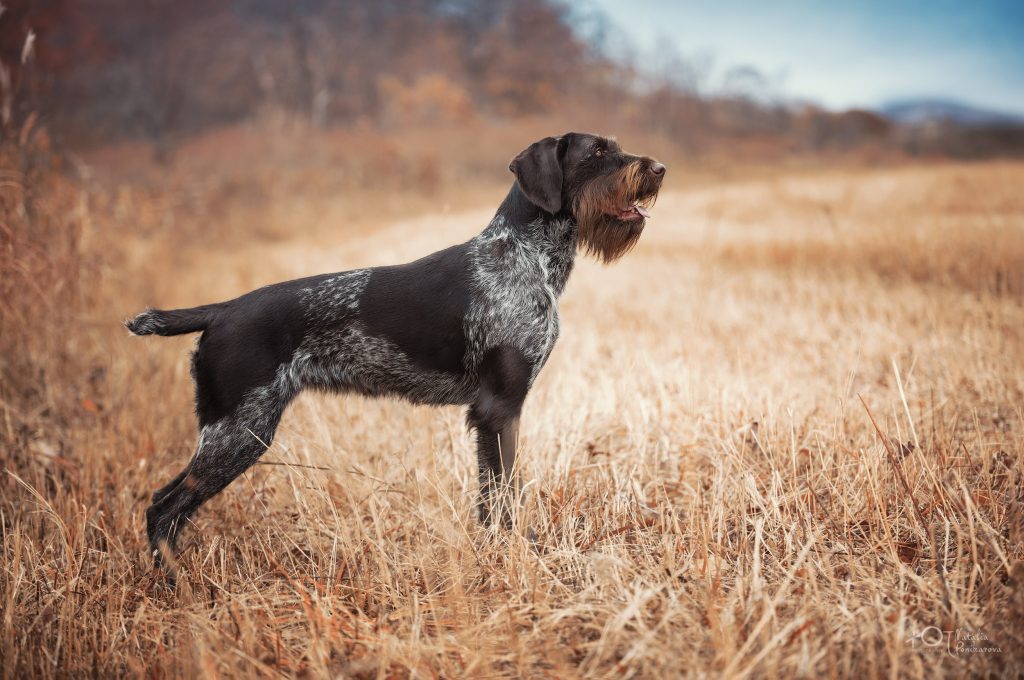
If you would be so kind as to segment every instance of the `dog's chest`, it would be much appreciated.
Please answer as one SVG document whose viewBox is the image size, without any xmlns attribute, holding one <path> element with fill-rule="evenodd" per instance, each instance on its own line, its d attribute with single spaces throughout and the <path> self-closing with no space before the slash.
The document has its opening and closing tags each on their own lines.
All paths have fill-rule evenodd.
<svg viewBox="0 0 1024 680">
<path fill-rule="evenodd" d="M 559 332 L 558 298 L 570 267 L 560 258 L 553 258 L 547 249 L 511 234 L 501 234 L 490 239 L 482 239 L 477 248 L 473 274 L 476 290 L 465 325 L 469 368 L 474 368 L 487 350 L 499 346 L 512 346 L 523 352 L 534 366 L 534 377 L 551 352 Z"/>
</svg>

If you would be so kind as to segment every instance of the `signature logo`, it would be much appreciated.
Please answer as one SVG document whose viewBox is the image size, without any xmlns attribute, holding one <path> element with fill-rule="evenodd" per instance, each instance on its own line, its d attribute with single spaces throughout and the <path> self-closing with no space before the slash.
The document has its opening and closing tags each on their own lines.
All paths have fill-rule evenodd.
<svg viewBox="0 0 1024 680">
<path fill-rule="evenodd" d="M 967 654 L 986 653 L 1002 653 L 1001 647 L 997 645 L 983 632 L 960 628 L 949 630 L 941 629 L 935 626 L 929 626 L 912 636 L 908 637 L 907 642 L 914 648 L 935 648 L 942 649 L 948 654 L 954 657 Z"/>
</svg>

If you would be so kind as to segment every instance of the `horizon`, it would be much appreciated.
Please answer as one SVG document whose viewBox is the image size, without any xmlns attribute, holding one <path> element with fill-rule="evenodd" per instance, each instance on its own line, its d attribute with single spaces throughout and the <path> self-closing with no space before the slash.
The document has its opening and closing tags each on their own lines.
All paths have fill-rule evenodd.
<svg viewBox="0 0 1024 680">
<path fill-rule="evenodd" d="M 871 0 L 851 6 L 815 3 L 811 0 L 790 0 L 780 5 L 767 6 L 747 0 L 736 0 L 724 7 L 709 0 L 687 0 L 683 3 L 660 0 L 637 0 L 628 6 L 609 0 L 589 0 L 627 39 L 606 46 L 614 56 L 637 57 L 652 63 L 651 72 L 665 67 L 674 55 L 706 68 L 705 92 L 725 90 L 727 74 L 747 65 L 757 70 L 768 93 L 790 101 L 809 101 L 834 110 L 856 108 L 879 110 L 889 104 L 920 100 L 941 100 L 998 113 L 1024 116 L 1024 50 L 1018 45 L 1024 21 L 1024 4 L 998 0 L 981 3 L 905 0 L 897 4 Z"/>
</svg>

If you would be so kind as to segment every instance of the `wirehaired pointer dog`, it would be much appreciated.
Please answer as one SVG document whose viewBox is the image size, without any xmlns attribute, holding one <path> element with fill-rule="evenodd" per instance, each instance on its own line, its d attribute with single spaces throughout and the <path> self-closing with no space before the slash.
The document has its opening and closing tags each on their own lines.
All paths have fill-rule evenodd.
<svg viewBox="0 0 1024 680">
<path fill-rule="evenodd" d="M 194 457 L 175 479 L 155 493 L 146 514 L 149 544 L 159 563 L 162 548 L 172 552 L 183 521 L 257 461 L 270 444 L 285 407 L 304 389 L 402 397 L 416 404 L 468 405 L 467 422 L 476 432 L 481 493 L 479 510 L 482 523 L 495 517 L 508 526 L 511 504 L 520 494 L 515 471 L 518 419 L 525 398 L 550 353 L 559 334 L 558 304 L 579 248 L 607 263 L 620 257 L 638 241 L 665 174 L 665 166 L 650 158 L 626 154 L 614 140 L 588 134 L 570 133 L 540 140 L 521 152 L 508 166 L 517 179 L 492 220 L 479 236 L 408 264 L 321 275 L 267 286 L 226 302 L 168 311 L 150 309 L 125 322 L 132 334 L 168 336 L 202 331 L 191 360 L 200 437 Z"/>
</svg>

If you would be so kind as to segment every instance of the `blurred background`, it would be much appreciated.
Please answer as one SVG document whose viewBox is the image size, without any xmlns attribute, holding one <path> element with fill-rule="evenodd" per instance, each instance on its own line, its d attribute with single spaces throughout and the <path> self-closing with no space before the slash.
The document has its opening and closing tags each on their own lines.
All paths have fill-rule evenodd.
<svg viewBox="0 0 1024 680">
<path fill-rule="evenodd" d="M 52 145 L 84 154 L 118 151 L 120 163 L 141 152 L 166 165 L 181 153 L 237 162 L 236 176 L 248 175 L 256 157 L 321 164 L 331 186 L 371 183 L 434 190 L 439 184 L 480 177 L 505 179 L 503 160 L 535 135 L 583 128 L 617 135 L 634 148 L 642 141 L 663 155 L 710 167 L 824 157 L 876 163 L 907 157 L 975 157 L 1020 154 L 1024 148 L 1024 54 L 1019 45 L 1024 18 L 1020 3 L 997 1 L 973 3 L 875 0 L 843 6 L 799 0 L 769 7 L 757 2 L 660 1 L 416 0 L 405 2 L 230 0 L 139 1 L 7 0 L 0 18 L 5 130 L 48 135 Z"/>
</svg>

